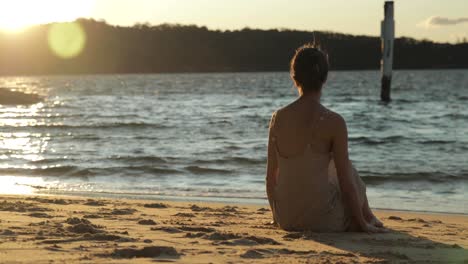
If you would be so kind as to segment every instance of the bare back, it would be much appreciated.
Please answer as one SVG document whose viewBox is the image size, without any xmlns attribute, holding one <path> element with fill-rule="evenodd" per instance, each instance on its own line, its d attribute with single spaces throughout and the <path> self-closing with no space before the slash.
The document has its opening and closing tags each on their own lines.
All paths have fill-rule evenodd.
<svg viewBox="0 0 468 264">
<path fill-rule="evenodd" d="M 276 142 L 281 155 L 287 157 L 300 155 L 304 150 L 309 144 L 314 152 L 326 154 L 332 151 L 332 142 L 334 133 L 336 128 L 334 115 L 337 115 L 317 102 L 298 99 L 289 105 L 277 111 L 274 132 L 276 138 L 281 139 Z"/>
<path fill-rule="evenodd" d="M 334 137 L 334 133 L 330 130 L 333 126 L 333 113 L 311 98 L 302 98 L 277 111 L 273 118 L 270 130 L 269 155 L 268 165 L 271 171 L 275 171 L 275 186 L 272 199 L 275 219 L 281 227 L 288 230 L 301 229 L 308 229 L 320 231 L 342 231 L 347 228 L 349 221 L 341 201 L 339 187 L 331 155 Z"/>
</svg>

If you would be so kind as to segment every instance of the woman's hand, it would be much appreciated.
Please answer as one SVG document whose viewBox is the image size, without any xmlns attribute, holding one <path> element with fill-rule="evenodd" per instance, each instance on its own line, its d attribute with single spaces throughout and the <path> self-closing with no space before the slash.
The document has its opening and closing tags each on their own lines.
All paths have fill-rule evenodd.
<svg viewBox="0 0 468 264">
<path fill-rule="evenodd" d="M 389 230 L 383 227 L 380 227 L 376 226 L 373 224 L 366 221 L 361 225 L 361 227 L 362 231 L 370 234 L 373 233 L 385 233 L 389 232 Z"/>
<path fill-rule="evenodd" d="M 373 214 L 372 219 L 369 220 L 370 223 L 375 226 L 380 228 L 384 228 L 384 224 L 374 215 Z"/>
</svg>

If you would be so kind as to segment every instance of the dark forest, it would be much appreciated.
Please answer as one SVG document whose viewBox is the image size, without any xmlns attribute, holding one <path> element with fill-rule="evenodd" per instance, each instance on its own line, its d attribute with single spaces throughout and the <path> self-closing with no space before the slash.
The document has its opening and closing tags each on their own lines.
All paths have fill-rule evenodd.
<svg viewBox="0 0 468 264">
<path fill-rule="evenodd" d="M 46 74 L 134 73 L 197 72 L 287 71 L 290 59 L 296 48 L 315 39 L 329 55 L 332 70 L 352 70 L 379 69 L 380 61 L 380 37 L 359 36 L 330 32 L 312 32 L 281 29 L 261 30 L 247 28 L 233 31 L 210 30 L 206 28 L 193 25 L 180 25 L 166 24 L 154 26 L 146 24 L 138 24 L 132 27 L 113 26 L 101 21 L 86 19 L 78 19 L 86 34 L 86 45 L 79 55 L 71 59 L 60 59 L 48 47 L 48 30 L 51 24 L 36 26 L 16 34 L 0 33 L 0 75 Z M 468 43 L 453 44 L 441 43 L 402 37 L 395 40 L 394 65 L 395 69 L 468 68 Z"/>
</svg>

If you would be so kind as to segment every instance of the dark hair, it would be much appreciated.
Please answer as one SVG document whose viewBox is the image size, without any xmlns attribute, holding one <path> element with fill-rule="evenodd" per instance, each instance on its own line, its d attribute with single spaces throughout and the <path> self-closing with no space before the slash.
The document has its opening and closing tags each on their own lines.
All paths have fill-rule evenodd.
<svg viewBox="0 0 468 264">
<path fill-rule="evenodd" d="M 306 44 L 297 49 L 291 61 L 290 70 L 290 74 L 296 86 L 302 88 L 302 90 L 319 90 L 327 79 L 329 67 L 327 54 L 323 52 L 320 48 L 314 44 Z"/>
</svg>

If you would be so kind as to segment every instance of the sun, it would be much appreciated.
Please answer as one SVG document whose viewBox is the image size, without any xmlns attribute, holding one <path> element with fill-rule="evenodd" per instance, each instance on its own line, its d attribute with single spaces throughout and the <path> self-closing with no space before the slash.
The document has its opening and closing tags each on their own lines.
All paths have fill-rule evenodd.
<svg viewBox="0 0 468 264">
<path fill-rule="evenodd" d="M 80 17 L 90 17 L 94 4 L 94 0 L 7 0 L 5 1 L 0 1 L 0 30 L 11 32 L 18 32 L 32 25 L 56 22 L 72 21 Z"/>
</svg>

